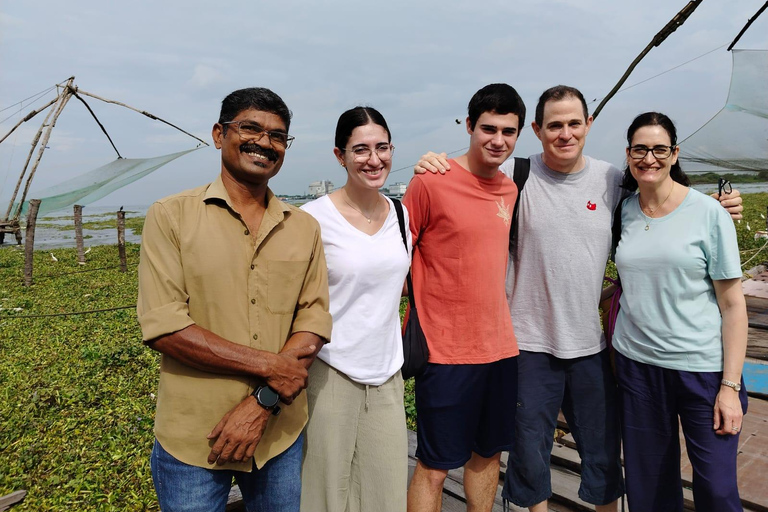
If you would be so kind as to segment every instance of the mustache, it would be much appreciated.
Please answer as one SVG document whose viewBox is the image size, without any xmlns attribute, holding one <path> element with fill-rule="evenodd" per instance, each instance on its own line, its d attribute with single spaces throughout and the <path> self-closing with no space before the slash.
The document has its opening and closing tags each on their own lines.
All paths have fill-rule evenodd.
<svg viewBox="0 0 768 512">
<path fill-rule="evenodd" d="M 269 148 L 265 148 L 257 144 L 252 143 L 240 144 L 240 151 L 250 153 L 256 153 L 266 157 L 271 161 L 275 161 L 278 159 L 278 155 L 273 149 Z"/>
</svg>

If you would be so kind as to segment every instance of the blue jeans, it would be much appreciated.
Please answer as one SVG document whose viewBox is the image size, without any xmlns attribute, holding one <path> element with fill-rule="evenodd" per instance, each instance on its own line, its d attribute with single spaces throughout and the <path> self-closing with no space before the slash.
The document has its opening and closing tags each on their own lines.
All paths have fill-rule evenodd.
<svg viewBox="0 0 768 512">
<path fill-rule="evenodd" d="M 300 507 L 301 485 L 301 465 L 304 436 L 303 432 L 289 449 L 269 461 L 260 469 L 253 468 L 251 473 L 232 470 L 214 470 L 188 465 L 178 460 L 171 455 L 155 440 L 151 458 L 151 472 L 161 511 L 166 512 L 198 512 L 225 511 L 233 477 L 240 488 L 247 512 L 298 512 Z"/>
</svg>

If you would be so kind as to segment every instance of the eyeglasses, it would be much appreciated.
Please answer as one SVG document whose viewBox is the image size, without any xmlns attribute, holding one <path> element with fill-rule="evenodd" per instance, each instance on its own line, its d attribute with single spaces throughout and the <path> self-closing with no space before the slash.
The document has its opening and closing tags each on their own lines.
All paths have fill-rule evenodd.
<svg viewBox="0 0 768 512">
<path fill-rule="evenodd" d="M 656 159 L 662 160 L 668 158 L 672 153 L 676 146 L 671 146 L 659 145 L 649 148 L 643 145 L 636 145 L 628 148 L 630 157 L 637 160 L 643 160 L 650 151 Z"/>
<path fill-rule="evenodd" d="M 720 177 L 718 181 L 718 196 L 721 197 L 725 194 L 730 194 L 732 191 L 732 187 L 731 183 L 727 179 Z"/>
<path fill-rule="evenodd" d="M 353 153 L 355 162 L 367 162 L 371 157 L 374 150 L 367 146 L 357 146 L 350 149 L 342 149 L 342 151 L 348 151 Z M 387 161 L 391 159 L 395 148 L 392 144 L 380 144 L 375 147 L 375 151 L 379 159 L 383 161 Z"/>
<path fill-rule="evenodd" d="M 250 121 L 230 121 L 221 123 L 223 125 L 230 125 L 235 126 L 238 133 L 241 138 L 247 140 L 260 140 L 266 134 L 269 139 L 271 144 L 281 146 L 288 150 L 295 138 L 284 132 L 278 131 L 269 131 L 264 129 L 260 126 Z"/>
</svg>

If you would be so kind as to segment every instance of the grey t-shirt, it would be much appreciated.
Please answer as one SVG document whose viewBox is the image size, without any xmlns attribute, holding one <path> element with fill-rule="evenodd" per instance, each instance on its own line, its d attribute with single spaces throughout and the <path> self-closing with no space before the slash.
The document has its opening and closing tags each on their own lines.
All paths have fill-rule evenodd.
<svg viewBox="0 0 768 512">
<path fill-rule="evenodd" d="M 568 174 L 556 172 L 545 166 L 540 155 L 533 155 L 531 159 L 530 175 L 518 199 L 520 204 L 516 254 L 510 254 L 506 285 L 507 298 L 519 348 L 528 351 L 549 353 L 559 358 L 568 359 L 595 354 L 605 348 L 605 340 L 601 329 L 598 310 L 604 272 L 611 246 L 611 230 L 613 213 L 623 194 L 620 186 L 622 172 L 607 162 L 585 157 L 585 167 L 580 171 Z M 512 178 L 515 159 L 510 159 L 500 169 Z"/>
</svg>

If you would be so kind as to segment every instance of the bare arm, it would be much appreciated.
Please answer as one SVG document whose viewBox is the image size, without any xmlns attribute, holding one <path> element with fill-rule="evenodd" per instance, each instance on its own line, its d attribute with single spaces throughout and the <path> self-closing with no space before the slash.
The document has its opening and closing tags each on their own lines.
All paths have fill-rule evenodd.
<svg viewBox="0 0 768 512">
<path fill-rule="evenodd" d="M 742 204 L 743 200 L 738 189 L 733 189 L 730 194 L 723 194 L 721 198 L 716 192 L 710 196 L 718 200 L 719 200 L 721 205 L 728 211 L 734 221 L 742 219 L 743 204 Z"/>
<path fill-rule="evenodd" d="M 450 170 L 450 165 L 449 165 L 446 153 L 437 154 L 430 151 L 421 157 L 418 163 L 414 167 L 414 174 L 423 174 L 428 171 L 434 174 L 436 173 L 445 174 L 445 172 Z"/>
<path fill-rule="evenodd" d="M 748 321 L 744 296 L 740 279 L 719 280 L 713 281 L 715 291 L 722 318 L 723 360 L 723 378 L 733 382 L 740 383 L 747 345 Z M 734 435 L 738 433 L 741 427 L 743 414 L 738 394 L 734 389 L 721 385 L 714 407 L 714 428 L 716 433 Z M 738 427 L 736 431 L 732 429 Z"/>
<path fill-rule="evenodd" d="M 306 362 L 306 358 L 313 358 L 319 344 L 307 342 L 308 338 L 301 336 L 302 344 L 297 341 L 289 345 L 299 334 L 311 336 L 313 341 L 320 338 L 310 333 L 295 333 L 279 354 L 258 350 L 231 342 L 197 325 L 191 325 L 181 330 L 155 339 L 149 342 L 150 347 L 177 360 L 186 365 L 201 370 L 213 373 L 229 375 L 244 375 L 262 379 L 279 394 L 286 403 L 290 403 L 306 385 L 308 375 L 306 369 L 312 361 Z"/>
</svg>

